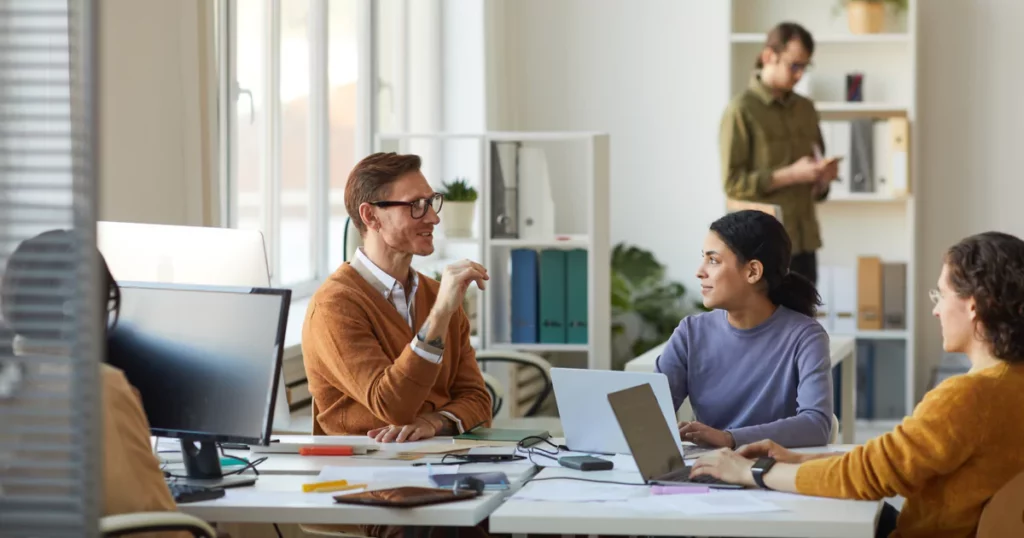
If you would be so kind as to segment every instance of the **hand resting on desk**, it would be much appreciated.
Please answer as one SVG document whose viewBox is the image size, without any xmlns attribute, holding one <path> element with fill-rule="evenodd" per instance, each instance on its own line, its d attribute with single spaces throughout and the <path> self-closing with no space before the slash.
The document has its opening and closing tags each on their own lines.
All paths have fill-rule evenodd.
<svg viewBox="0 0 1024 538">
<path fill-rule="evenodd" d="M 681 421 L 678 425 L 681 440 L 691 442 L 699 446 L 716 448 L 723 447 L 734 448 L 735 442 L 731 433 L 716 429 L 696 421 Z"/>
<path fill-rule="evenodd" d="M 404 425 L 392 425 L 373 429 L 367 432 L 367 436 L 373 439 L 378 443 L 405 442 L 410 442 L 428 439 L 440 435 L 451 434 L 454 429 L 446 417 L 438 413 L 430 413 L 418 417 L 412 424 Z"/>
</svg>

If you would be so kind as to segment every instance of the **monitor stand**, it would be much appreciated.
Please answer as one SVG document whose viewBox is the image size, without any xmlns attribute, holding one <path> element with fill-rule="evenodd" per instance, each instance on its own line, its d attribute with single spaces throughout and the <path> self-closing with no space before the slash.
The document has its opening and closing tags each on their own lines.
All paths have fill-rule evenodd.
<svg viewBox="0 0 1024 538">
<path fill-rule="evenodd" d="M 183 461 L 186 471 L 186 477 L 175 479 L 175 483 L 179 483 L 198 486 L 227 488 L 253 485 L 256 481 L 256 474 L 223 475 L 220 460 L 220 454 L 216 443 L 207 441 L 201 442 L 198 449 L 192 441 L 182 439 L 180 442 L 183 455 Z"/>
</svg>

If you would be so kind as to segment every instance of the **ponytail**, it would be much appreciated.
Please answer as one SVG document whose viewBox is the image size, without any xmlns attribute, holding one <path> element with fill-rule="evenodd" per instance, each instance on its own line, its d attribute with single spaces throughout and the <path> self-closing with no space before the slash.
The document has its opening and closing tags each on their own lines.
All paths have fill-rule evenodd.
<svg viewBox="0 0 1024 538">
<path fill-rule="evenodd" d="M 817 308 L 822 304 L 820 296 L 813 283 L 798 273 L 788 271 L 779 284 L 769 289 L 768 297 L 773 304 L 780 305 L 812 318 L 816 316 Z"/>
</svg>

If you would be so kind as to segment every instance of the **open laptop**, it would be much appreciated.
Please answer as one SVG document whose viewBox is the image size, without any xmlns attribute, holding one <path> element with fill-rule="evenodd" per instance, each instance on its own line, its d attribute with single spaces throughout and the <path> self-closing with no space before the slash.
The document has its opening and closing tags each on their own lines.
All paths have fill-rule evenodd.
<svg viewBox="0 0 1024 538">
<path fill-rule="evenodd" d="M 708 476 L 695 477 L 691 480 L 689 475 L 690 471 L 679 451 L 676 431 L 664 423 L 659 412 L 658 402 L 651 386 L 644 384 L 609 394 L 607 398 L 645 483 L 655 485 L 702 485 L 714 488 L 731 489 L 742 489 L 742 486 L 727 483 Z"/>
<path fill-rule="evenodd" d="M 652 387 L 657 401 L 651 420 L 658 417 L 666 427 L 674 428 L 676 424 L 672 398 L 667 378 L 664 374 L 566 368 L 551 368 L 550 373 L 559 414 L 562 423 L 566 446 L 572 451 L 611 454 L 630 454 L 630 449 L 617 423 L 607 398 L 608 394 L 628 388 L 641 385 Z"/>
</svg>

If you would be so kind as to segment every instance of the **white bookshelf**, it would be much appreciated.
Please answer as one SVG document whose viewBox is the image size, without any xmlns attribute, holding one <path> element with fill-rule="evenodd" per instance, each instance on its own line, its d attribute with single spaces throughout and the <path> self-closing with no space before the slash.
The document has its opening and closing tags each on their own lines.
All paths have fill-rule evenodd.
<svg viewBox="0 0 1024 538">
<path fill-rule="evenodd" d="M 818 253 L 819 267 L 851 267 L 856 275 L 857 256 L 880 256 L 884 262 L 902 262 L 907 264 L 905 329 L 878 331 L 851 330 L 842 335 L 855 337 L 858 342 L 903 342 L 905 371 L 904 400 L 905 413 L 910 414 L 916 401 L 916 360 L 914 339 L 917 307 L 925 294 L 919 293 L 915 276 L 917 263 L 916 202 L 921 183 L 917 176 L 916 126 L 917 122 L 917 0 L 910 0 L 907 12 L 897 17 L 890 16 L 883 34 L 856 35 L 849 32 L 844 10 L 833 10 L 838 2 L 831 0 L 730 0 L 729 54 L 730 58 L 729 80 L 730 98 L 747 86 L 756 56 L 762 48 L 767 30 L 781 21 L 794 21 L 806 27 L 814 36 L 816 45 L 809 81 L 810 94 L 823 121 L 837 120 L 907 118 L 910 125 L 909 190 L 907 194 L 848 192 L 834 193 L 817 208 L 824 246 Z M 864 102 L 845 102 L 845 77 L 850 71 L 864 74 Z M 829 155 L 845 155 L 849 150 L 835 152 L 825 149 Z M 842 334 L 830 329 L 831 334 Z"/>
<path fill-rule="evenodd" d="M 468 257 L 487 267 L 490 278 L 484 291 L 476 293 L 478 310 L 476 343 L 479 349 L 516 350 L 544 354 L 573 354 L 571 364 L 596 369 L 611 369 L 611 342 L 609 193 L 609 136 L 603 133 L 585 132 L 486 132 L 481 133 L 381 133 L 376 138 L 376 150 L 419 154 L 423 159 L 423 172 L 435 190 L 441 189 L 441 183 L 463 176 L 478 192 L 476 220 L 471 238 L 447 238 L 443 236 L 445 212 L 442 207 L 440 227 L 435 235 L 435 255 L 414 260 L 414 266 L 421 271 L 441 271 L 446 264 Z M 587 251 L 588 338 L 585 344 L 511 343 L 511 300 L 510 253 L 516 249 L 582 249 Z M 540 148 L 544 152 L 554 205 L 554 234 L 549 237 L 491 238 L 496 216 L 491 205 L 492 142 L 517 142 L 526 147 Z M 531 181 L 531 177 L 519 177 L 520 184 Z"/>
</svg>

